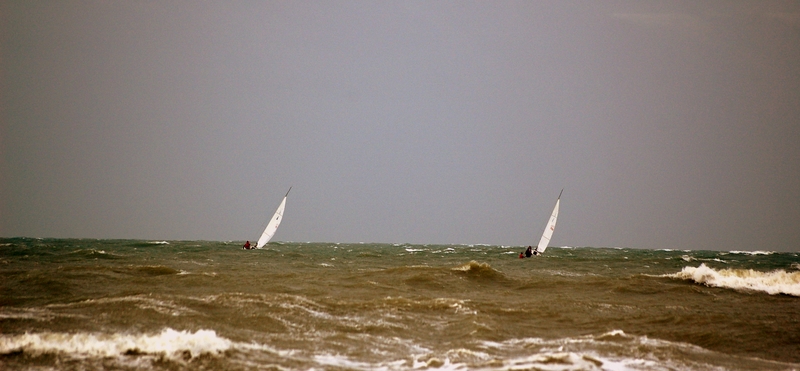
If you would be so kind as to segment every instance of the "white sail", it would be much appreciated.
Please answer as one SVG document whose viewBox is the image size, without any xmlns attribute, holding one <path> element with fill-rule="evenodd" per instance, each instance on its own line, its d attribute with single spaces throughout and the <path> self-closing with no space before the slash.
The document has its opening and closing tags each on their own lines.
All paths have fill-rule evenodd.
<svg viewBox="0 0 800 371">
<path fill-rule="evenodd" d="M 292 187 L 290 187 L 280 204 L 272 218 L 263 232 L 257 243 L 256 248 L 262 248 L 274 235 L 277 229 L 281 222 L 288 194 Z"/>
<path fill-rule="evenodd" d="M 560 199 L 561 193 L 560 193 L 552 213 L 546 227 L 540 240 L 536 250 L 539 254 L 544 253 L 550 241 L 554 231 L 556 223 L 559 210 Z M 563 193 L 563 188 L 561 192 Z"/>
</svg>

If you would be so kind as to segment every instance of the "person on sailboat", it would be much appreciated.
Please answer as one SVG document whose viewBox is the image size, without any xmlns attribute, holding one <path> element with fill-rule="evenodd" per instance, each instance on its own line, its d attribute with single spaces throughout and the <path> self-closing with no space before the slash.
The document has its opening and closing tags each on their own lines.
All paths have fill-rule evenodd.
<svg viewBox="0 0 800 371">
<path fill-rule="evenodd" d="M 251 249 L 251 245 L 249 241 L 249 240 L 244 244 L 243 249 Z"/>
<path fill-rule="evenodd" d="M 522 259 L 526 258 L 524 257 L 524 253 L 522 251 L 519 255 L 520 260 L 521 259 Z"/>
<path fill-rule="evenodd" d="M 528 259 L 529 258 L 533 255 L 532 251 L 532 247 L 530 246 L 528 246 L 527 250 L 525 251 L 525 255 Z"/>
</svg>

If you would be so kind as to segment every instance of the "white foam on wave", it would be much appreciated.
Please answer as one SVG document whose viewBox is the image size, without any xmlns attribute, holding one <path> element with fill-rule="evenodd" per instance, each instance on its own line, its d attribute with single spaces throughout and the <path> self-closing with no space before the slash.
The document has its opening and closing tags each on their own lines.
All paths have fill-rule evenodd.
<svg viewBox="0 0 800 371">
<path fill-rule="evenodd" d="M 733 254 L 752 255 L 771 255 L 775 253 L 776 252 L 768 251 L 730 251 L 729 253 Z"/>
<path fill-rule="evenodd" d="M 502 341 L 482 341 L 477 344 L 477 349 L 465 349 L 461 348 L 446 350 L 420 349 L 412 353 L 411 364 L 400 367 L 392 367 L 388 364 L 374 365 L 370 368 L 356 367 L 354 369 L 382 369 L 386 370 L 401 369 L 472 370 L 526 370 L 530 369 L 558 371 L 575 370 L 631 371 L 648 370 L 685 370 L 734 369 L 768 369 L 793 369 L 794 364 L 778 364 L 774 362 L 743 358 L 714 352 L 688 343 L 675 342 L 628 334 L 621 330 L 612 330 L 603 334 L 551 339 L 535 338 L 515 338 Z"/>
<path fill-rule="evenodd" d="M 351 360 L 344 356 L 337 354 L 324 354 L 314 356 L 314 360 L 318 363 L 325 366 L 331 366 L 335 368 L 359 370 L 381 370 L 402 369 L 402 366 L 406 363 L 403 360 L 391 362 L 385 364 L 378 367 L 371 363 Z"/>
<path fill-rule="evenodd" d="M 502 360 L 502 364 L 493 365 L 490 360 L 476 368 L 493 369 L 578 370 L 626 371 L 631 370 L 660 370 L 727 369 L 717 365 L 707 364 L 709 351 L 690 344 L 674 342 L 627 334 L 621 330 L 612 330 L 603 334 L 555 339 L 532 338 L 512 339 L 501 342 L 483 342 L 482 346 L 493 353 L 498 352 L 506 354 L 520 354 Z M 673 357 L 676 353 L 681 355 L 680 359 Z"/>
<path fill-rule="evenodd" d="M 204 354 L 216 355 L 230 349 L 232 345 L 231 341 L 218 335 L 212 330 L 199 330 L 193 333 L 186 331 L 177 331 L 170 328 L 166 328 L 156 335 L 140 334 L 127 334 L 79 333 L 27 333 L 19 335 L 0 335 L 0 354 L 6 354 L 20 352 L 36 355 L 40 354 L 53 353 L 65 354 L 76 358 L 99 357 L 116 357 L 133 354 L 159 355 L 177 360 L 181 360 L 187 357 L 193 358 Z"/>
<path fill-rule="evenodd" d="M 617 361 L 594 357 L 582 352 L 545 352 L 532 354 L 528 353 L 508 359 L 500 359 L 487 353 L 460 348 L 446 351 L 441 354 L 427 350 L 413 356 L 410 361 L 403 359 L 389 360 L 373 363 L 350 359 L 348 356 L 340 354 L 327 354 L 314 356 L 314 361 L 321 366 L 357 370 L 418 370 L 431 369 L 439 371 L 450 371 L 475 369 L 486 370 L 526 370 L 530 369 L 559 371 L 576 370 L 605 370 L 614 371 L 618 370 L 669 369 L 656 367 L 656 362 L 644 360 L 625 360 Z"/>
<path fill-rule="evenodd" d="M 708 286 L 741 290 L 748 290 L 764 292 L 772 295 L 781 294 L 800 296 L 800 272 L 787 272 L 783 270 L 776 270 L 768 272 L 757 271 L 750 269 L 723 269 L 717 270 L 702 264 L 697 267 L 684 267 L 681 272 L 665 276 L 694 281 Z"/>
<path fill-rule="evenodd" d="M 611 344 L 615 348 L 625 348 L 632 342 L 637 342 L 640 338 L 627 335 L 621 330 L 615 330 L 602 335 L 547 340 L 540 338 L 509 339 L 501 342 L 485 341 L 478 346 L 482 350 L 454 349 L 441 353 L 429 351 L 425 354 L 415 355 L 413 361 L 413 369 L 435 368 L 441 370 L 483 369 L 488 370 L 526 369 L 547 370 L 628 370 L 651 369 L 670 369 L 658 359 L 647 359 L 637 356 L 621 356 L 618 351 L 607 352 L 599 349 L 605 348 L 602 344 Z"/>
<path fill-rule="evenodd" d="M 161 245 L 167 245 L 170 243 L 166 241 L 151 241 L 147 243 Z"/>
<path fill-rule="evenodd" d="M 687 255 L 682 255 L 681 258 L 682 260 L 687 262 L 698 261 L 712 261 L 721 263 L 728 264 L 728 262 L 724 260 L 717 258 L 697 258 Z"/>
</svg>

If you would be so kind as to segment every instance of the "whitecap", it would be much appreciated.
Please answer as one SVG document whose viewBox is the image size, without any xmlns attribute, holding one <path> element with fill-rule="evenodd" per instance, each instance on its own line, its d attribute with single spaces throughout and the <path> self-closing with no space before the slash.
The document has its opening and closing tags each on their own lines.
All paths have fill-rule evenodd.
<svg viewBox="0 0 800 371">
<path fill-rule="evenodd" d="M 764 292 L 771 295 L 782 294 L 800 296 L 800 272 L 788 272 L 784 270 L 776 270 L 768 272 L 757 271 L 750 269 L 723 269 L 717 270 L 707 266 L 704 263 L 697 267 L 684 267 L 681 272 L 666 276 L 670 277 L 689 280 L 712 287 L 728 288 L 738 290 L 748 290 Z"/>
<path fill-rule="evenodd" d="M 231 348 L 232 342 L 225 338 L 217 336 L 216 332 L 212 330 L 199 330 L 193 333 L 186 331 L 177 331 L 170 328 L 164 328 L 160 333 L 153 335 L 144 334 L 98 333 L 56 333 L 52 332 L 34 333 L 27 333 L 19 335 L 0 335 L 0 354 L 7 354 L 15 352 L 21 352 L 33 354 L 54 353 L 59 353 L 78 358 L 91 357 L 116 357 L 128 354 L 138 354 L 161 355 L 179 360 L 184 359 L 186 355 L 193 358 L 203 354 L 217 355 Z"/>
<path fill-rule="evenodd" d="M 488 359 L 475 359 L 465 364 L 456 364 L 461 367 L 451 367 L 451 369 L 526 369 L 549 370 L 651 370 L 692 369 L 728 369 L 722 365 L 705 363 L 717 357 L 709 357 L 713 352 L 688 343 L 674 342 L 647 337 L 626 334 L 623 330 L 615 329 L 602 334 L 552 339 L 532 338 L 519 338 L 502 341 L 483 341 L 478 345 L 492 353 L 513 354 L 519 355 L 501 359 L 491 355 Z M 426 358 L 417 357 L 414 363 L 424 369 Z M 670 355 L 677 353 L 683 355 L 676 359 Z M 443 364 L 453 364 L 447 361 L 454 361 L 446 357 Z M 757 361 L 753 362 L 758 365 L 764 365 Z"/>
<path fill-rule="evenodd" d="M 731 254 L 753 255 L 771 255 L 775 253 L 776 252 L 768 251 L 730 251 Z"/>
</svg>

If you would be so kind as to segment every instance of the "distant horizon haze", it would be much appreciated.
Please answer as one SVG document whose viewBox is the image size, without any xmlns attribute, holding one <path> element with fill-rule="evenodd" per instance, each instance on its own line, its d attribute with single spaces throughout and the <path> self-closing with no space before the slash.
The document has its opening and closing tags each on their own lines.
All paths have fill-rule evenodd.
<svg viewBox="0 0 800 371">
<path fill-rule="evenodd" d="M 738 2 L 716 1 L 603 1 L 580 3 L 539 1 L 477 2 L 188 2 L 3 2 L 0 12 L 0 237 L 237 241 L 256 240 L 290 186 L 284 218 L 273 241 L 368 243 L 536 245 L 560 191 L 564 188 L 558 222 L 550 245 L 730 251 L 800 252 L 800 3 L 789 1 Z"/>
</svg>

